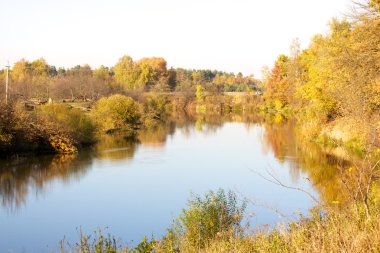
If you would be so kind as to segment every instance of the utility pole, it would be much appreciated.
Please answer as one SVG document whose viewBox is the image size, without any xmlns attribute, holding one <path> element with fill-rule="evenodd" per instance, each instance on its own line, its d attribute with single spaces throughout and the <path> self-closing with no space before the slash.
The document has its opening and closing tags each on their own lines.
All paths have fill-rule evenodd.
<svg viewBox="0 0 380 253">
<path fill-rule="evenodd" d="M 9 82 L 9 70 L 10 66 L 9 65 L 9 60 L 8 63 L 6 67 L 6 85 L 5 90 L 6 88 L 5 95 L 5 101 L 7 105 L 8 103 L 8 98 Z"/>
</svg>

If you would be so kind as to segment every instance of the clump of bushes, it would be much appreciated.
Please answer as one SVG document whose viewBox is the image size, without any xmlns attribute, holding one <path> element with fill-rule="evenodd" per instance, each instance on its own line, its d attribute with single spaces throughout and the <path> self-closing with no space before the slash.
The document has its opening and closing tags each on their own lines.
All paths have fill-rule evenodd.
<svg viewBox="0 0 380 253">
<path fill-rule="evenodd" d="M 11 142 L 13 137 L 14 131 L 13 129 L 16 123 L 15 122 L 16 118 L 14 114 L 14 111 L 12 107 L 4 103 L 0 103 L 0 112 L 1 110 L 0 119 L 0 145 L 3 146 L 7 145 Z"/>
<path fill-rule="evenodd" d="M 85 113 L 79 110 L 70 108 L 64 104 L 48 104 L 38 108 L 37 113 L 39 117 L 43 117 L 45 121 L 48 121 L 53 123 L 57 129 L 66 132 L 74 141 L 76 143 L 80 145 L 84 145 L 91 144 L 94 140 L 95 125 L 92 122 L 91 118 Z"/>
<path fill-rule="evenodd" d="M 134 138 L 138 129 L 142 127 L 149 128 L 155 126 L 157 122 L 164 119 L 170 109 L 170 104 L 166 97 L 152 95 L 147 97 L 140 103 L 129 97 L 118 94 L 100 99 L 95 105 L 92 111 L 88 113 L 72 108 L 66 104 L 53 103 L 40 106 L 32 111 L 26 111 L 22 104 L 16 104 L 6 105 L 0 102 L 0 109 L 2 113 L 0 116 L 0 146 L 1 156 L 12 155 L 16 153 L 33 152 L 54 153 L 70 153 L 77 152 L 78 148 L 82 146 L 92 144 L 95 140 L 95 134 L 97 130 L 101 133 L 108 133 L 121 132 L 125 137 Z"/>
<path fill-rule="evenodd" d="M 98 127 L 101 132 L 110 133 L 117 131 L 121 131 L 133 134 L 137 128 L 140 124 L 140 119 L 141 115 L 139 111 L 139 107 L 138 103 L 134 101 L 131 97 L 126 96 L 117 94 L 109 97 L 105 97 L 99 100 L 96 104 L 94 108 L 91 113 L 92 118 Z"/>
<path fill-rule="evenodd" d="M 151 128 L 156 126 L 158 122 L 165 119 L 171 109 L 169 100 L 165 96 L 151 95 L 143 96 L 139 98 L 139 103 L 130 97 L 118 94 L 103 98 L 98 101 L 92 111 L 92 118 L 97 125 L 100 132 L 105 133 L 123 132 L 126 137 L 133 137 L 136 133 L 137 130 L 143 127 L 147 128 Z"/>
<path fill-rule="evenodd" d="M 69 109 L 66 105 L 52 104 L 42 106 L 32 112 L 28 112 L 23 108 L 22 104 L 11 104 L 9 105 L 1 104 L 0 107 L 3 113 L 0 118 L 0 150 L 2 156 L 12 155 L 16 153 L 34 152 L 43 153 L 70 153 L 77 152 L 78 147 L 89 144 L 94 141 L 94 126 L 88 116 L 81 112 L 73 109 Z"/>
<path fill-rule="evenodd" d="M 48 135 L 48 125 L 41 124 L 35 114 L 27 113 L 19 104 L 10 104 L 0 103 L 0 109 L 2 112 L 0 118 L 0 156 L 4 157 L 19 152 L 25 152 L 39 150 L 41 153 L 53 149 L 49 146 Z"/>
</svg>

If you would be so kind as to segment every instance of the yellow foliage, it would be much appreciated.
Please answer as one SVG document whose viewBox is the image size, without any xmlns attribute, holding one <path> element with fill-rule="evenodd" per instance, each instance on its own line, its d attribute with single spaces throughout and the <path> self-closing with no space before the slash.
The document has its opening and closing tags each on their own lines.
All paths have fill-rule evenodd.
<svg viewBox="0 0 380 253">
<path fill-rule="evenodd" d="M 101 99 L 96 103 L 95 107 L 91 113 L 93 118 L 98 125 L 100 129 L 105 132 L 115 130 L 129 129 L 133 129 L 139 122 L 140 118 L 140 114 L 138 104 L 130 97 L 125 96 L 117 94 L 109 97 L 105 97 Z"/>
</svg>

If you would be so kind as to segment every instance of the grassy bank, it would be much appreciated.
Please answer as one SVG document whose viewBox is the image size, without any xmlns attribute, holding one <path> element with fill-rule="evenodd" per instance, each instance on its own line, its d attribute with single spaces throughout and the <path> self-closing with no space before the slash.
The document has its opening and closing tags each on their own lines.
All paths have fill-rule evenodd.
<svg viewBox="0 0 380 253">
<path fill-rule="evenodd" d="M 297 252 L 380 252 L 380 214 L 379 203 L 371 202 L 371 215 L 367 216 L 361 203 L 353 203 L 342 210 L 336 210 L 326 207 L 315 207 L 307 217 L 300 217 L 300 221 L 292 222 L 286 226 L 278 226 L 272 229 L 266 227 L 252 228 L 242 223 L 246 206 L 244 202 L 239 202 L 234 193 L 220 190 L 216 192 L 210 192 L 202 198 L 198 196 L 191 196 L 187 207 L 168 229 L 166 235 L 158 240 L 153 239 L 149 240 L 145 237 L 135 248 L 119 244 L 117 239 L 109 235 L 97 234 L 93 237 L 83 235 L 75 248 L 68 249 L 65 243 L 61 242 L 62 252 L 198 252 Z"/>
<path fill-rule="evenodd" d="M 297 118 L 298 127 L 305 139 L 322 145 L 343 147 L 350 152 L 361 154 L 372 147 L 378 145 L 378 125 L 368 122 L 364 119 L 340 118 L 323 123 L 317 118 L 308 118 L 303 110 L 297 110 L 286 107 L 266 106 L 266 100 L 258 95 L 245 92 L 226 94 L 202 93 L 141 93 L 125 95 L 117 94 L 88 103 L 84 106 L 71 103 L 55 103 L 39 106 L 32 111 L 26 111 L 22 104 L 0 105 L 5 113 L 0 116 L 0 148 L 3 156 L 28 152 L 35 153 L 71 153 L 76 152 L 84 146 L 90 145 L 104 134 L 123 133 L 128 138 L 134 139 L 140 129 L 152 128 L 176 115 L 186 114 L 194 118 L 205 117 L 210 118 L 214 117 L 239 116 L 245 118 L 249 116 L 262 118 L 266 122 L 281 123 L 289 119 Z"/>
</svg>

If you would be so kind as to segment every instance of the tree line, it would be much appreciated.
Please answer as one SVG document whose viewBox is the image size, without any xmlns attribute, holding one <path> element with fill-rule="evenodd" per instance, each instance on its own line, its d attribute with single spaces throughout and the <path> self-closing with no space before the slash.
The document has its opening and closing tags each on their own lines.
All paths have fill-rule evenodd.
<svg viewBox="0 0 380 253">
<path fill-rule="evenodd" d="M 352 13 L 342 20 L 335 19 L 331 20 L 329 32 L 325 35 L 319 34 L 314 36 L 309 47 L 300 51 L 299 41 L 295 40 L 290 48 L 290 55 L 280 55 L 275 62 L 274 67 L 265 73 L 266 78 L 265 85 L 265 97 L 267 108 L 279 111 L 289 108 L 299 111 L 302 119 L 308 124 L 309 129 L 338 120 L 351 119 L 358 124 L 354 127 L 361 128 L 369 125 L 374 126 L 379 121 L 380 99 L 380 0 L 371 0 L 364 4 L 357 4 Z"/>
<path fill-rule="evenodd" d="M 22 59 L 14 64 L 10 70 L 10 93 L 12 100 L 33 98 L 40 99 L 46 99 L 51 98 L 56 100 L 69 99 L 73 100 L 78 99 L 87 99 L 96 100 L 103 96 L 107 96 L 111 94 L 134 91 L 141 92 L 149 91 L 158 92 L 169 92 L 173 91 L 186 92 L 195 92 L 196 86 L 201 85 L 206 91 L 215 92 L 248 91 L 252 91 L 257 89 L 259 82 L 252 76 L 245 76 L 241 73 L 236 74 L 213 70 L 191 70 L 179 68 L 167 68 L 167 63 L 165 59 L 157 57 L 145 58 L 135 61 L 131 57 L 126 55 L 120 58 L 118 62 L 112 67 L 101 66 L 93 70 L 89 65 L 80 65 L 70 68 L 58 68 L 49 64 L 42 58 L 31 61 Z M 0 71 L 0 83 L 4 84 L 6 72 L 4 69 Z M 3 95 L 5 89 L 3 87 L 0 92 Z"/>
</svg>

